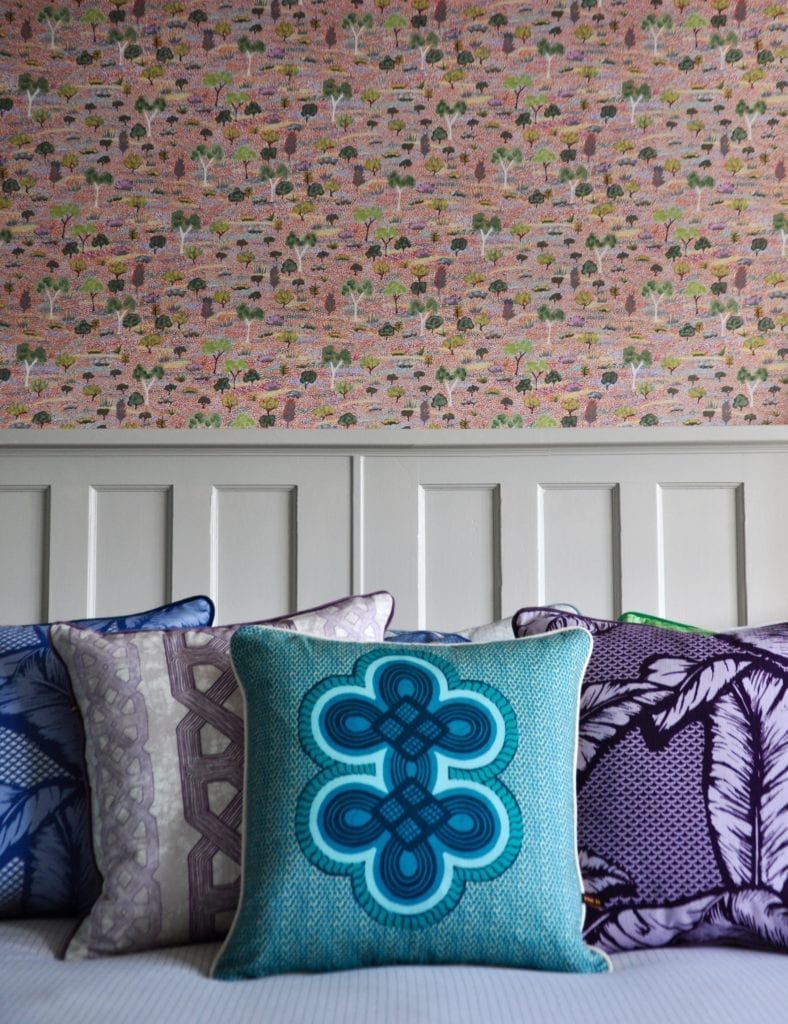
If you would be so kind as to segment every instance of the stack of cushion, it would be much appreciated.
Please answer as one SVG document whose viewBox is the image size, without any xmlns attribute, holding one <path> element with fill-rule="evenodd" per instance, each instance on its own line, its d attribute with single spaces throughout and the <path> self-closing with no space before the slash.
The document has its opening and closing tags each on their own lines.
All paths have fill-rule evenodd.
<svg viewBox="0 0 788 1024">
<path fill-rule="evenodd" d="M 223 979 L 394 963 L 467 962 L 585 972 L 609 970 L 608 952 L 680 942 L 717 940 L 788 949 L 788 625 L 717 634 L 631 612 L 616 623 L 583 616 L 570 606 L 522 609 L 510 620 L 456 633 L 388 631 L 394 600 L 384 592 L 342 599 L 283 619 L 212 628 L 213 605 L 197 597 L 132 617 L 0 629 L 0 915 L 84 915 L 65 955 L 74 960 L 226 937 L 212 973 Z"/>
</svg>

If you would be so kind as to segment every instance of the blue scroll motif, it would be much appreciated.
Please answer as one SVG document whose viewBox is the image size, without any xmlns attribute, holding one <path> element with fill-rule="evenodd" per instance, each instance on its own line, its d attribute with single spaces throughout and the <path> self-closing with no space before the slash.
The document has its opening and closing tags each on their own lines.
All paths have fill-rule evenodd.
<svg viewBox="0 0 788 1024">
<path fill-rule="evenodd" d="M 435 924 L 456 907 L 464 893 L 466 881 L 482 882 L 498 877 L 512 864 L 520 849 L 522 830 L 520 811 L 510 791 L 498 780 L 517 748 L 516 718 L 510 705 L 494 687 L 478 682 L 460 681 L 456 671 L 437 654 L 371 653 L 357 660 L 354 675 L 329 677 L 312 688 L 301 703 L 299 729 L 304 750 L 324 769 L 304 788 L 298 803 L 296 830 L 302 851 L 313 864 L 329 874 L 350 875 L 355 899 L 375 921 L 390 926 L 415 930 Z"/>
</svg>

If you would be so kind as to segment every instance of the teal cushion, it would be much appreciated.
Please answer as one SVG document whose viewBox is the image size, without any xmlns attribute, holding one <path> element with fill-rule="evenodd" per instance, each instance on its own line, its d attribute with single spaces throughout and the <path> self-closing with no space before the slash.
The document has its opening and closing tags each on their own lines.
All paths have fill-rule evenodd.
<svg viewBox="0 0 788 1024">
<path fill-rule="evenodd" d="M 581 940 L 583 908 L 575 838 L 575 767 L 579 687 L 593 641 L 586 631 L 575 628 L 525 641 L 430 646 L 335 642 L 258 627 L 242 627 L 231 640 L 232 660 L 246 700 L 247 750 L 242 892 L 235 923 L 212 969 L 216 978 L 235 979 L 298 971 L 323 971 L 395 963 L 476 963 L 585 972 L 607 971 L 608 960 Z"/>
</svg>

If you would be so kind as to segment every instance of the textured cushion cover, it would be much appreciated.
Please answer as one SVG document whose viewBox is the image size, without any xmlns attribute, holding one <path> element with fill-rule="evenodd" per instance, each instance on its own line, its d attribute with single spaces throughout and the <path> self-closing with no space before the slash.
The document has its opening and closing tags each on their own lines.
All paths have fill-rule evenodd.
<svg viewBox="0 0 788 1024">
<path fill-rule="evenodd" d="M 469 638 L 464 634 L 427 630 L 387 630 L 385 638 L 387 642 L 411 643 L 420 644 L 453 644 L 469 642 Z"/>
<path fill-rule="evenodd" d="M 623 613 L 619 616 L 618 621 L 628 623 L 654 626 L 679 632 L 702 633 L 706 635 L 713 635 L 713 631 L 703 629 L 700 627 L 686 624 L 644 613 L 630 611 Z"/>
<path fill-rule="evenodd" d="M 512 639 L 513 637 L 511 617 L 493 621 L 479 626 L 469 627 L 460 630 L 460 634 L 467 637 L 470 642 L 478 643 Z"/>
<path fill-rule="evenodd" d="M 480 625 L 460 630 L 460 634 L 467 637 L 469 641 L 475 643 L 488 642 L 496 640 L 513 639 L 512 616 Z M 574 612 L 579 612 L 574 605 L 565 604 L 553 604 L 549 607 Z"/>
<path fill-rule="evenodd" d="M 579 683 L 592 644 L 587 631 L 571 630 L 535 641 L 440 646 L 343 644 L 247 626 L 235 634 L 230 649 L 245 696 L 247 719 L 244 864 L 241 901 L 233 928 L 213 968 L 214 977 L 228 979 L 395 963 L 468 962 L 586 972 L 607 970 L 608 961 L 581 941 L 582 901 L 575 845 L 574 774 Z"/>
<path fill-rule="evenodd" d="M 85 725 L 87 770 L 90 782 L 95 856 L 104 881 L 101 895 L 69 945 L 67 958 L 80 958 L 224 936 L 237 903 L 244 734 L 242 699 L 230 664 L 229 642 L 235 626 L 103 636 L 63 624 L 51 629 L 52 645 L 66 662 Z M 333 637 L 381 640 L 394 606 L 389 594 L 380 593 L 350 598 L 275 621 L 285 629 L 314 632 Z"/>
<path fill-rule="evenodd" d="M 88 810 L 88 797 L 83 758 L 84 736 L 64 667 L 48 646 L 48 625 L 0 626 L 0 917 L 84 913 L 99 893 L 100 881 L 92 856 Z M 194 597 L 135 615 L 81 620 L 77 624 L 105 634 L 130 629 L 160 629 L 211 624 L 214 612 L 212 601 L 205 597 Z"/>
<path fill-rule="evenodd" d="M 783 622 L 756 626 L 745 626 L 722 631 L 719 635 L 743 641 L 788 658 L 788 623 Z M 713 637 L 714 632 L 697 626 L 680 623 L 639 612 L 626 612 L 619 617 L 619 621 L 656 626 L 681 632 L 698 633 Z"/>
<path fill-rule="evenodd" d="M 611 951 L 683 942 L 721 940 L 788 950 L 788 624 L 742 629 L 712 636 L 562 614 L 549 609 L 529 608 L 516 613 L 513 624 L 519 636 L 531 636 L 579 624 L 594 634 L 594 648 L 582 688 L 578 769 L 580 858 L 590 910 L 585 936 Z"/>
</svg>

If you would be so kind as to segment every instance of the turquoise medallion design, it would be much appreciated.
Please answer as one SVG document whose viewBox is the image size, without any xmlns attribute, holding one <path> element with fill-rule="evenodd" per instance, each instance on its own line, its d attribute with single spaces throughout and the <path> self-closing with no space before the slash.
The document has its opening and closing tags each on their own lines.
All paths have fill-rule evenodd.
<svg viewBox="0 0 788 1024">
<path fill-rule="evenodd" d="M 517 725 L 512 707 L 494 687 L 478 682 L 459 680 L 456 670 L 431 651 L 417 654 L 372 652 L 358 659 L 353 675 L 326 678 L 311 689 L 300 706 L 299 729 L 303 749 L 323 770 L 306 785 L 299 798 L 295 829 L 303 853 L 316 867 L 329 874 L 350 876 L 355 899 L 368 915 L 381 924 L 406 929 L 425 928 L 442 920 L 462 900 L 466 881 L 483 882 L 499 877 L 515 860 L 522 840 L 522 819 L 515 799 L 497 777 L 507 767 L 517 747 Z"/>
</svg>

